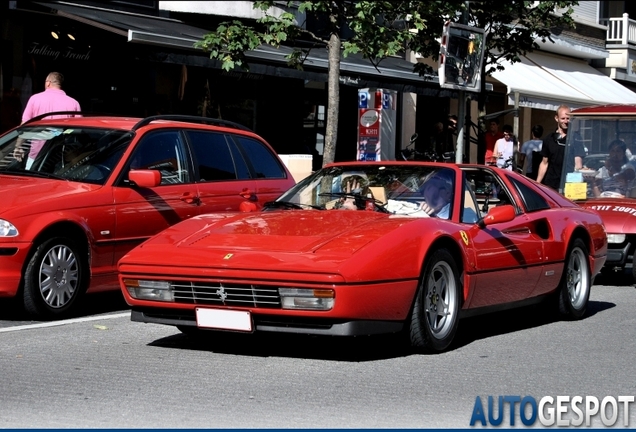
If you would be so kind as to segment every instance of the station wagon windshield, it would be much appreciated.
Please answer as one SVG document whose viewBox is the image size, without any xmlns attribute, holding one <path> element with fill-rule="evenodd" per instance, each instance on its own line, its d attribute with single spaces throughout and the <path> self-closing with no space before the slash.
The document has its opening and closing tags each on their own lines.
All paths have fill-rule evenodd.
<svg viewBox="0 0 636 432">
<path fill-rule="evenodd" d="M 131 132 L 109 129 L 44 126 L 27 126 L 6 134 L 0 143 L 0 174 L 7 174 L 54 178 L 96 184 L 104 184 L 122 155 L 132 136 Z"/>
</svg>

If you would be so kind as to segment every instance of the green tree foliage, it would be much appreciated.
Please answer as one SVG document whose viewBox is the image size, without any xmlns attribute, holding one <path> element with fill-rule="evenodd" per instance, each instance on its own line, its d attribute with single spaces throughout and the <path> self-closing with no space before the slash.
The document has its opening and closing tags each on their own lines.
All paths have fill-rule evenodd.
<svg viewBox="0 0 636 432">
<path fill-rule="evenodd" d="M 354 53 L 359 53 L 377 67 L 383 58 L 401 53 L 425 26 L 425 21 L 415 8 L 421 1 L 320 1 L 288 2 L 288 6 L 295 5 L 300 16 L 313 14 L 322 18 L 325 27 L 314 33 L 304 28 L 304 22 L 299 22 L 291 7 L 281 13 L 272 7 L 282 2 L 266 1 L 255 1 L 253 7 L 263 13 L 263 17 L 255 21 L 243 21 L 237 20 L 221 23 L 214 32 L 206 36 L 195 46 L 209 52 L 211 58 L 222 61 L 222 68 L 229 71 L 235 68 L 250 69 L 245 53 L 263 44 L 279 47 L 283 45 L 293 46 L 298 40 L 311 41 L 316 46 L 327 47 L 329 55 L 327 119 L 323 164 L 334 161 L 338 124 L 340 59 Z M 310 49 L 296 47 L 287 57 L 289 66 L 301 68 Z M 340 39 L 345 32 L 351 36 L 345 40 Z"/>
<path fill-rule="evenodd" d="M 354 53 L 369 59 L 376 67 L 385 57 L 402 54 L 409 49 L 436 60 L 439 53 L 439 41 L 445 21 L 464 22 L 486 30 L 486 56 L 482 70 L 484 74 L 493 72 L 498 67 L 498 62 L 502 57 L 512 62 L 519 61 L 519 56 L 538 47 L 536 40 L 549 40 L 554 31 L 573 26 L 571 6 L 577 3 L 573 1 L 461 1 L 457 0 L 437 1 L 319 1 L 287 2 L 287 9 L 273 8 L 284 2 L 268 1 L 254 1 L 254 8 L 262 12 L 262 18 L 255 20 L 235 20 L 221 23 L 213 33 L 207 35 L 195 45 L 209 53 L 211 58 L 220 60 L 225 71 L 237 68 L 249 70 L 246 52 L 265 44 L 275 47 L 286 45 L 295 48 L 287 57 L 289 66 L 300 68 L 310 49 L 300 47 L 299 40 L 312 41 L 314 46 L 327 47 L 329 54 L 327 121 L 323 164 L 334 161 L 338 123 L 340 59 Z M 325 27 L 318 32 L 310 32 L 304 28 L 304 22 L 299 22 L 297 17 L 311 15 L 321 17 Z M 424 74 L 424 65 L 417 65 L 416 69 Z M 340 39 L 343 34 L 349 35 L 346 39 Z"/>
</svg>

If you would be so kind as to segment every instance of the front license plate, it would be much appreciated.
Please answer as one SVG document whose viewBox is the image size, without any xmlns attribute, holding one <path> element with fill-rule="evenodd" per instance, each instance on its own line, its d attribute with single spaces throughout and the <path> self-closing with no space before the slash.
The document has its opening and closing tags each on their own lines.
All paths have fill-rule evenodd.
<svg viewBox="0 0 636 432">
<path fill-rule="evenodd" d="M 196 317 L 198 327 L 221 329 L 230 330 L 252 332 L 252 324 L 250 312 L 248 311 L 227 310 L 203 308 L 196 308 Z"/>
</svg>

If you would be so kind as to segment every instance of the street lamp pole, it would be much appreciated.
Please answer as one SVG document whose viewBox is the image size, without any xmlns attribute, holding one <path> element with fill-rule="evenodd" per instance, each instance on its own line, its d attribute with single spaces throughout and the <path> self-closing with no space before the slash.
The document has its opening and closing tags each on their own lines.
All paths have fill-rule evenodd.
<svg viewBox="0 0 636 432">
<path fill-rule="evenodd" d="M 457 122 L 458 132 L 456 145 L 455 158 L 455 163 L 463 163 L 464 141 L 464 132 L 466 104 L 466 92 L 463 90 L 458 90 L 458 97 L 459 102 L 458 113 L 458 118 Z M 465 1 L 465 8 L 462 14 L 462 24 L 468 24 L 469 5 L 469 1 Z"/>
</svg>

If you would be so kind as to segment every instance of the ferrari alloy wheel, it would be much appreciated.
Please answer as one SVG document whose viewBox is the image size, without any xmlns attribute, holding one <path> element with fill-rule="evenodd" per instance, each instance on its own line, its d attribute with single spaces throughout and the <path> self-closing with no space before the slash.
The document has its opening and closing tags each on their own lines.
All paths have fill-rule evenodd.
<svg viewBox="0 0 636 432">
<path fill-rule="evenodd" d="M 457 329 L 460 304 L 460 285 L 457 267 L 451 254 L 445 249 L 439 249 L 428 258 L 415 301 L 411 318 L 410 331 L 411 344 L 415 347 L 431 351 L 441 351 L 447 348 L 452 341 Z"/>
<path fill-rule="evenodd" d="M 564 275 L 563 275 L 559 291 L 559 311 L 561 314 L 571 318 L 581 318 L 585 313 L 591 289 L 591 278 L 587 247 L 581 239 L 575 239 L 571 246 L 566 259 Z"/>
<path fill-rule="evenodd" d="M 70 239 L 62 238 L 53 238 L 44 242 L 37 247 L 28 264 L 25 275 L 24 292 L 24 304 L 26 311 L 33 315 L 43 318 L 59 318 L 66 314 L 77 301 L 78 297 L 87 289 L 88 267 L 87 259 L 82 257 L 80 250 Z"/>
</svg>

